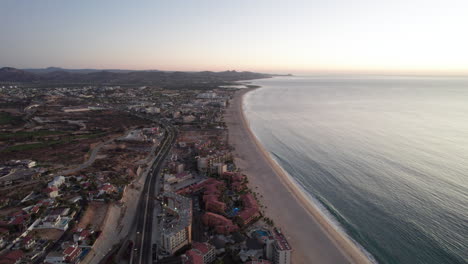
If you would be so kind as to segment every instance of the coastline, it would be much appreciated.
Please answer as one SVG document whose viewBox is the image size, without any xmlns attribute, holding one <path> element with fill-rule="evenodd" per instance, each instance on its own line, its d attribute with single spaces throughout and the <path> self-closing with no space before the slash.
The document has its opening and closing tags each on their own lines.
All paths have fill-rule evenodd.
<svg viewBox="0 0 468 264">
<path fill-rule="evenodd" d="M 253 134 L 245 117 L 243 109 L 243 95 L 258 88 L 247 88 L 236 91 L 225 114 L 225 119 L 229 133 L 229 144 L 235 148 L 234 152 L 236 165 L 248 176 L 251 187 L 261 195 L 261 199 L 266 208 L 266 215 L 274 220 L 277 226 L 283 229 L 293 249 L 292 262 L 296 264 L 301 263 L 372 263 L 368 257 L 344 234 L 337 229 L 310 201 L 306 194 L 300 189 L 280 166 L 275 162 Z"/>
</svg>

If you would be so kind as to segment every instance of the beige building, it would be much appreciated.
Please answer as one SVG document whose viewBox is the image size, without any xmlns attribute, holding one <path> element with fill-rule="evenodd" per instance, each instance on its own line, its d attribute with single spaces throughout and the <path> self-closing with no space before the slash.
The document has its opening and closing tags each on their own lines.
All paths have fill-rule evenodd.
<svg viewBox="0 0 468 264">
<path fill-rule="evenodd" d="M 192 212 L 192 202 L 189 198 L 170 192 L 166 192 L 163 197 L 164 209 L 166 213 L 166 217 L 172 220 L 167 223 L 163 221 L 163 226 L 161 236 L 161 246 L 167 253 L 173 254 L 182 247 L 191 243 L 192 241 L 191 234 Z"/>
</svg>

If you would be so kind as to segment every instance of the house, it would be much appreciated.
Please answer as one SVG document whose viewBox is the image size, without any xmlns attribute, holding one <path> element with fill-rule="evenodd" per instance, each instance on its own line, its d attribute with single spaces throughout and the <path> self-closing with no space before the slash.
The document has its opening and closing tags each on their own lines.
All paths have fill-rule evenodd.
<svg viewBox="0 0 468 264">
<path fill-rule="evenodd" d="M 182 263 L 185 264 L 207 264 L 212 263 L 216 259 L 215 248 L 214 246 L 206 242 L 202 243 L 198 242 L 194 242 L 192 246 L 192 249 L 188 251 L 183 255 L 182 256 Z"/>
<path fill-rule="evenodd" d="M 48 183 L 48 187 L 56 187 L 58 188 L 65 183 L 65 177 L 63 176 L 56 176 L 52 181 Z"/>
<path fill-rule="evenodd" d="M 90 235 L 94 233 L 94 231 L 93 230 L 83 229 L 79 229 L 73 236 L 74 241 L 76 242 L 80 241 L 84 241 L 88 239 Z"/>
<path fill-rule="evenodd" d="M 40 210 L 40 206 L 38 205 L 36 205 L 32 207 L 30 211 L 31 214 L 35 214 L 39 212 Z"/>
<path fill-rule="evenodd" d="M 24 257 L 24 252 L 20 250 L 13 250 L 1 256 L 0 257 L 0 264 L 20 264 Z"/>
<path fill-rule="evenodd" d="M 32 248 L 36 244 L 36 240 L 31 236 L 26 236 L 26 238 L 25 236 L 21 242 L 23 247 L 28 250 Z"/>
<path fill-rule="evenodd" d="M 30 219 L 30 215 L 26 214 L 17 214 L 19 215 L 14 215 L 10 220 L 9 222 L 4 223 L 0 223 L 0 225 L 7 226 L 14 226 L 18 231 L 22 231 L 26 228 L 29 223 Z"/>
<path fill-rule="evenodd" d="M 72 263 L 78 258 L 82 251 L 82 249 L 77 245 L 73 245 L 64 249 L 63 254 L 64 257 L 66 262 Z"/>
<path fill-rule="evenodd" d="M 105 194 L 103 193 L 109 194 L 113 193 L 117 191 L 117 188 L 111 184 L 110 183 L 106 183 L 102 185 L 99 191 L 99 195 Z"/>
<path fill-rule="evenodd" d="M 59 196 L 58 188 L 54 186 L 50 187 L 48 187 L 43 191 L 51 198 L 57 198 L 55 197 Z"/>
<path fill-rule="evenodd" d="M 68 225 L 70 221 L 70 218 L 66 217 L 62 217 L 61 215 L 48 215 L 39 221 L 39 222 L 35 227 L 35 229 L 39 229 L 52 228 L 62 230 L 66 230 L 68 229 Z"/>
</svg>

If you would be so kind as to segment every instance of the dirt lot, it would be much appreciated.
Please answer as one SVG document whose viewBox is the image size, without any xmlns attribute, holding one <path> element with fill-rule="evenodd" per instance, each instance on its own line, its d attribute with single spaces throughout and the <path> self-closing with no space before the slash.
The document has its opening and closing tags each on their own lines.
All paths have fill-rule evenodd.
<svg viewBox="0 0 468 264">
<path fill-rule="evenodd" d="M 85 228 L 89 225 L 91 225 L 94 230 L 101 230 L 101 226 L 106 216 L 109 205 L 103 202 L 95 202 L 95 201 L 90 203 L 88 207 L 80 221 L 77 225 L 78 228 Z"/>
<path fill-rule="evenodd" d="M 33 159 L 42 164 L 64 166 L 82 163 L 92 146 L 97 144 L 117 135 L 122 135 L 128 128 L 148 125 L 149 121 L 132 116 L 127 113 L 111 110 L 76 112 L 67 113 L 62 111 L 62 107 L 73 105 L 69 102 L 59 100 L 47 105 L 39 106 L 33 116 L 27 117 L 25 115 L 13 116 L 9 113 L 0 111 L 0 125 L 10 126 L 0 132 L 0 162 L 15 159 Z M 23 128 L 13 127 L 9 124 L 17 119 L 23 122 Z"/>
<path fill-rule="evenodd" d="M 40 239 L 44 239 L 53 241 L 57 241 L 62 235 L 64 232 L 64 231 L 56 229 L 39 229 L 41 230 L 36 230 L 32 231 L 33 236 L 36 236 L 40 238 Z"/>
</svg>

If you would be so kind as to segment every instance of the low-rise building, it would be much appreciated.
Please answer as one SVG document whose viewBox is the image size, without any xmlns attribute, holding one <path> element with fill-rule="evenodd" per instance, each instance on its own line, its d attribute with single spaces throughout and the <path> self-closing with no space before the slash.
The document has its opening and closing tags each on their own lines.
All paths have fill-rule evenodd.
<svg viewBox="0 0 468 264">
<path fill-rule="evenodd" d="M 194 242 L 192 246 L 192 249 L 188 251 L 183 255 L 182 256 L 182 263 L 185 264 L 207 264 L 212 263 L 216 259 L 215 248 L 214 246 L 206 242 L 202 243 L 198 242 Z"/>
<path fill-rule="evenodd" d="M 52 181 L 48 183 L 48 187 L 56 187 L 58 188 L 65 183 L 65 177 L 63 176 L 56 176 Z"/>
<path fill-rule="evenodd" d="M 21 263 L 25 256 L 24 252 L 20 250 L 13 250 L 1 256 L 0 257 L 0 264 L 17 264 Z"/>
<path fill-rule="evenodd" d="M 52 228 L 62 230 L 67 230 L 69 226 L 70 218 L 66 217 L 62 217 L 61 215 L 49 215 L 37 221 L 38 222 L 34 229 L 43 229 Z"/>
<path fill-rule="evenodd" d="M 240 228 L 238 226 L 234 224 L 231 220 L 225 217 L 214 213 L 208 212 L 202 216 L 202 221 L 204 225 L 211 227 L 213 227 L 217 233 L 222 234 L 228 234 L 236 231 Z"/>
<path fill-rule="evenodd" d="M 70 263 L 74 263 L 77 258 L 78 258 L 82 251 L 82 249 L 77 245 L 72 245 L 64 249 L 63 254 L 64 257 L 66 262 Z"/>
<path fill-rule="evenodd" d="M 51 187 L 49 187 L 45 188 L 44 192 L 49 196 L 47 197 L 54 198 L 55 198 L 59 196 L 59 189 L 57 187 L 53 186 Z"/>
<path fill-rule="evenodd" d="M 218 196 L 216 195 L 204 195 L 203 199 L 205 203 L 205 210 L 213 212 L 222 214 L 225 212 L 226 208 L 227 207 L 225 203 L 218 200 Z"/>
<path fill-rule="evenodd" d="M 260 216 L 260 213 L 257 201 L 256 201 L 254 196 L 252 194 L 248 193 L 249 194 L 246 194 L 241 197 L 243 203 L 244 209 L 238 214 L 238 218 L 240 221 L 240 225 L 244 226 L 249 224 Z"/>
</svg>

